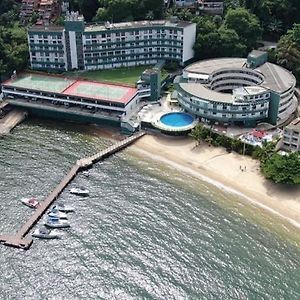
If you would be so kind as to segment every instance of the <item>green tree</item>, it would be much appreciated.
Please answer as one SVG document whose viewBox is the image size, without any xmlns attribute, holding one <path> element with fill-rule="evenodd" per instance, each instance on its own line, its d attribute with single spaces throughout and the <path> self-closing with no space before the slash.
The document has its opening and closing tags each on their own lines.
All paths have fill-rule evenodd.
<svg viewBox="0 0 300 300">
<path fill-rule="evenodd" d="M 261 38 L 262 30 L 258 18 L 247 10 L 243 8 L 239 8 L 237 9 L 230 9 L 227 13 L 224 20 L 224 25 L 223 23 L 224 28 L 234 30 L 237 34 L 242 44 L 246 45 L 249 50 L 255 47 L 257 42 Z"/>
<path fill-rule="evenodd" d="M 89 22 L 94 18 L 97 11 L 100 5 L 99 1 L 97 0 L 81 0 L 79 3 L 80 11 L 83 15 L 86 21 Z"/>
<path fill-rule="evenodd" d="M 263 163 L 262 167 L 262 171 L 266 178 L 278 183 L 290 184 L 294 185 L 296 184 L 300 184 L 300 158 L 299 154 L 295 153 L 288 155 L 283 156 L 275 153 Z"/>
<path fill-rule="evenodd" d="M 158 19 L 162 17 L 163 7 L 163 0 L 99 0 L 100 7 L 98 10 L 94 20 L 99 21 L 107 21 L 118 22 L 135 20 L 150 19 Z"/>
<path fill-rule="evenodd" d="M 203 126 L 200 124 L 197 125 L 197 126 L 193 128 L 189 135 L 194 141 L 195 139 L 195 143 L 196 148 L 200 143 L 201 137 L 201 131 Z"/>
<path fill-rule="evenodd" d="M 297 78 L 300 79 L 300 24 L 294 24 L 293 28 L 287 32 L 287 34 L 281 37 L 275 52 L 277 60 L 277 63 L 286 68 L 292 71 Z"/>
<path fill-rule="evenodd" d="M 215 31 L 205 34 L 198 34 L 194 48 L 196 58 L 201 59 L 219 57 L 228 57 L 237 56 L 237 57 L 246 55 L 246 45 L 241 43 L 239 37 L 235 31 L 222 27 Z"/>
</svg>

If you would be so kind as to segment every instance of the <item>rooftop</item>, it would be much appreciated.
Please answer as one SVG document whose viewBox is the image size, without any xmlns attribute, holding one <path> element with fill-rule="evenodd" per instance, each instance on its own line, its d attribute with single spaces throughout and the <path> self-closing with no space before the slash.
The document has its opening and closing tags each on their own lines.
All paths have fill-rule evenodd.
<svg viewBox="0 0 300 300">
<path fill-rule="evenodd" d="M 137 92 L 136 88 L 129 87 L 120 85 L 103 83 L 94 81 L 72 79 L 60 76 L 47 75 L 31 73 L 22 73 L 15 78 L 6 81 L 1 85 L 33 90 L 50 92 L 73 96 L 91 98 L 89 99 L 127 104 Z"/>
<path fill-rule="evenodd" d="M 300 118 L 298 118 L 294 120 L 287 126 L 286 127 L 286 128 L 294 130 L 300 131 Z"/>
<path fill-rule="evenodd" d="M 197 83 L 179 83 L 179 86 L 184 90 L 190 94 L 198 97 L 203 99 L 204 100 L 225 102 L 226 103 L 232 103 L 233 101 L 233 96 L 230 94 L 217 92 L 205 87 L 204 85 Z"/>
<path fill-rule="evenodd" d="M 86 32 L 91 32 L 107 30 L 122 29 L 137 28 L 159 26 L 174 27 L 174 28 L 178 27 L 180 28 L 188 26 L 192 24 L 192 23 L 184 21 L 180 21 L 172 22 L 168 20 L 146 20 L 142 21 L 123 22 L 119 23 L 110 23 L 108 22 L 104 24 L 95 24 L 87 25 L 85 29 Z"/>
<path fill-rule="evenodd" d="M 287 70 L 277 65 L 267 62 L 253 70 L 261 73 L 264 77 L 264 81 L 260 86 L 273 91 L 280 93 L 284 92 L 297 82 L 293 74 Z M 246 58 L 219 58 L 217 59 L 205 60 L 194 63 L 185 68 L 185 71 L 198 74 L 206 74 L 210 75 L 212 73 L 222 69 L 246 69 Z"/>
<path fill-rule="evenodd" d="M 266 53 L 265 51 L 257 50 L 252 50 L 249 54 L 249 56 L 256 58 L 266 54 Z"/>
</svg>

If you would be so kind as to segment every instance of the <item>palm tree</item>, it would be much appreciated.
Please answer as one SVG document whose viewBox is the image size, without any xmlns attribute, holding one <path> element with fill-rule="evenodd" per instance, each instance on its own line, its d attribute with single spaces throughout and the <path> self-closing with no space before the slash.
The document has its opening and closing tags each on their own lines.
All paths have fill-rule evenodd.
<svg viewBox="0 0 300 300">
<path fill-rule="evenodd" d="M 194 139 L 196 143 L 195 146 L 196 147 L 200 145 L 201 135 L 202 130 L 202 126 L 203 125 L 199 124 L 197 126 L 193 128 L 191 132 L 189 134 L 190 137 Z"/>
</svg>

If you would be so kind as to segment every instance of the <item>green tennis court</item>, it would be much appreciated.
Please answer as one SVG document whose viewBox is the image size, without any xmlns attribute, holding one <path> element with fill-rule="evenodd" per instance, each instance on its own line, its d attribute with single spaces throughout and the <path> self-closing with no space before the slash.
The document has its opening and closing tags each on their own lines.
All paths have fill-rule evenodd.
<svg viewBox="0 0 300 300">
<path fill-rule="evenodd" d="M 19 75 L 14 79 L 12 79 L 5 83 L 15 87 L 32 89 L 37 90 L 53 92 L 60 93 L 63 91 L 75 81 L 70 79 L 51 76 L 46 75 L 34 74 L 32 73 L 26 74 L 27 73 Z"/>
<path fill-rule="evenodd" d="M 6 85 L 18 88 L 23 88 L 31 90 L 35 90 L 49 92 L 58 93 L 72 96 L 76 96 L 98 100 L 110 101 L 111 102 L 127 103 L 135 96 L 137 89 L 125 86 L 114 84 L 110 84 L 92 81 L 78 80 L 55 76 L 30 73 L 23 73 L 14 78 L 3 83 Z"/>
</svg>

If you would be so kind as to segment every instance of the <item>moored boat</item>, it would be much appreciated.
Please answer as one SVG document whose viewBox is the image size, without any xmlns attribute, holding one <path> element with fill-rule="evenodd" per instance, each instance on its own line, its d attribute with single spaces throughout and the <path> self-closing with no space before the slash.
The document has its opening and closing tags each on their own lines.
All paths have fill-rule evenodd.
<svg viewBox="0 0 300 300">
<path fill-rule="evenodd" d="M 65 228 L 70 227 L 70 223 L 66 220 L 52 217 L 48 217 L 44 223 L 45 226 L 52 228 Z"/>
<path fill-rule="evenodd" d="M 75 208 L 74 210 L 74 207 L 63 204 L 61 203 L 57 203 L 59 204 L 55 204 L 52 208 L 52 209 L 67 213 L 70 212 L 74 212 Z"/>
<path fill-rule="evenodd" d="M 45 227 L 46 226 L 41 226 L 43 227 L 38 228 L 33 232 L 32 236 L 37 238 L 46 239 L 58 239 L 62 237 L 62 234 L 54 230 L 51 230 Z"/>
<path fill-rule="evenodd" d="M 70 191 L 71 194 L 73 194 L 81 196 L 87 196 L 89 195 L 89 191 L 87 189 L 81 188 L 71 188 Z"/>
<path fill-rule="evenodd" d="M 87 170 L 83 171 L 82 170 L 82 174 L 87 177 L 89 177 L 89 171 Z"/>
<path fill-rule="evenodd" d="M 38 200 L 36 198 L 32 197 L 30 198 L 21 198 L 21 202 L 25 205 L 31 208 L 37 208 L 40 204 Z"/>
<path fill-rule="evenodd" d="M 48 216 L 55 218 L 64 219 L 68 219 L 67 214 L 64 212 L 58 211 L 60 210 L 54 209 L 52 207 L 52 210 L 48 212 Z"/>
</svg>

